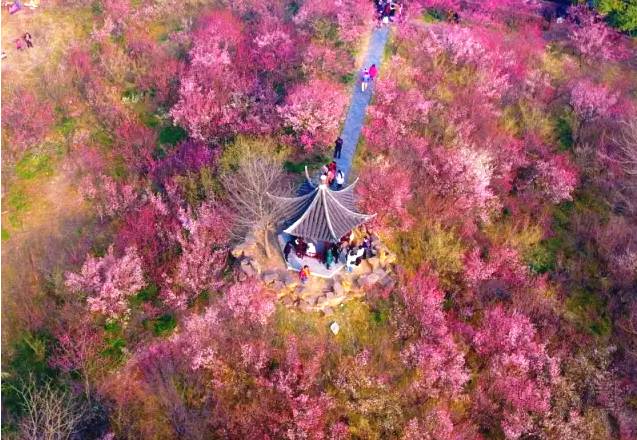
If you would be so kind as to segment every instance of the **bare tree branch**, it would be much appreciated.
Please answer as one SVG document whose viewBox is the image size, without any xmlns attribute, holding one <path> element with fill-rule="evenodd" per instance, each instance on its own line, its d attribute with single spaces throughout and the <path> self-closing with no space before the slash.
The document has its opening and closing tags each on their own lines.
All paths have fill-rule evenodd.
<svg viewBox="0 0 637 440">
<path fill-rule="evenodd" d="M 267 236 L 270 229 L 276 224 L 276 206 L 268 194 L 280 194 L 289 190 L 280 161 L 272 157 L 254 153 L 250 153 L 242 157 L 235 171 L 222 175 L 222 181 L 233 207 L 237 213 L 235 230 L 238 235 L 245 236 L 249 231 L 261 232 L 263 236 L 263 243 L 267 256 L 270 256 Z"/>
<path fill-rule="evenodd" d="M 622 122 L 622 129 L 619 135 L 615 140 L 619 146 L 622 154 L 622 162 L 625 173 L 635 178 L 633 184 L 633 185 L 637 185 L 637 120 L 631 120 Z"/>
<path fill-rule="evenodd" d="M 62 440 L 69 439 L 76 430 L 84 415 L 84 408 L 68 393 L 54 387 L 50 382 L 37 386 L 31 376 L 27 381 L 23 382 L 21 386 L 14 388 L 21 399 L 25 414 L 20 422 L 20 430 L 21 438 L 27 440 Z"/>
</svg>

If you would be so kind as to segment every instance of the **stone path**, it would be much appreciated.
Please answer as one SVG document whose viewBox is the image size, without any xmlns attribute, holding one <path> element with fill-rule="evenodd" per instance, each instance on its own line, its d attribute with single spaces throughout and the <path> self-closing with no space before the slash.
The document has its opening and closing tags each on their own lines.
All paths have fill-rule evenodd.
<svg viewBox="0 0 637 440">
<path fill-rule="evenodd" d="M 383 27 L 374 30 L 371 36 L 364 64 L 357 73 L 357 79 L 355 83 L 352 98 L 341 136 L 343 140 L 343 145 L 341 158 L 336 159 L 337 164 L 337 168 L 343 171 L 347 180 L 350 180 L 350 172 L 356 148 L 365 120 L 366 110 L 371 98 L 373 86 L 369 87 L 366 92 L 361 92 L 360 79 L 360 73 L 364 67 L 368 67 L 372 64 L 376 64 L 377 68 L 380 68 L 385 46 L 389 35 L 389 27 Z"/>
</svg>

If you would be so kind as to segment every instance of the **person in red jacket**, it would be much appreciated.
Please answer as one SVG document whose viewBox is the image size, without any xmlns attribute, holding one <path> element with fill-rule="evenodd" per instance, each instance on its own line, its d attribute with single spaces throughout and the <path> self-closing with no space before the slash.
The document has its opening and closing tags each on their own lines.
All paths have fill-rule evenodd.
<svg viewBox="0 0 637 440">
<path fill-rule="evenodd" d="M 300 270 L 299 275 L 299 277 L 302 284 L 306 284 L 307 280 L 308 281 L 310 273 L 309 267 L 306 265 Z"/>
</svg>

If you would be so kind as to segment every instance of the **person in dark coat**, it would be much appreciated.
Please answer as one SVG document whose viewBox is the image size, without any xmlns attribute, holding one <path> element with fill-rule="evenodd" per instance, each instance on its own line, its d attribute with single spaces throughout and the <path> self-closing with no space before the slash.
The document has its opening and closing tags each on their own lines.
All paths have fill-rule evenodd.
<svg viewBox="0 0 637 440">
<path fill-rule="evenodd" d="M 291 240 L 287 242 L 284 248 L 284 258 L 287 263 L 288 261 L 289 255 L 294 247 L 292 243 L 292 240 Z"/>
<path fill-rule="evenodd" d="M 23 36 L 23 40 L 24 40 L 27 46 L 27 48 L 32 48 L 33 46 L 32 38 L 30 33 L 26 32 Z"/>
<path fill-rule="evenodd" d="M 341 137 L 338 137 L 335 142 L 334 158 L 340 158 L 343 144 L 343 141 Z"/>
</svg>

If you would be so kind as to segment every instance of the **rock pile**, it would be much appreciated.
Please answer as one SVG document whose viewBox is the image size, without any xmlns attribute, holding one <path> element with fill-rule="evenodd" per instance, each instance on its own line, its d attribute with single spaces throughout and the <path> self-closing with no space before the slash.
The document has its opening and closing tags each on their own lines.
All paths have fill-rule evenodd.
<svg viewBox="0 0 637 440">
<path fill-rule="evenodd" d="M 332 313 L 334 309 L 349 299 L 362 297 L 373 288 L 391 289 L 395 286 L 394 269 L 395 255 L 375 237 L 372 244 L 376 256 L 364 260 L 350 273 L 344 271 L 337 274 L 329 280 L 312 277 L 307 285 L 301 285 L 297 274 L 284 267 L 261 269 L 266 266 L 260 260 L 262 254 L 254 234 L 249 234 L 243 242 L 233 248 L 232 254 L 238 261 L 241 273 L 239 279 L 245 279 L 249 277 L 260 277 L 267 288 L 275 292 L 282 303 L 289 307 L 296 307 L 305 312 L 321 311 L 326 314 Z"/>
</svg>

